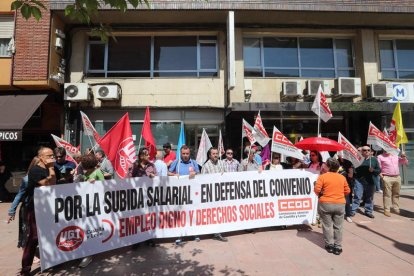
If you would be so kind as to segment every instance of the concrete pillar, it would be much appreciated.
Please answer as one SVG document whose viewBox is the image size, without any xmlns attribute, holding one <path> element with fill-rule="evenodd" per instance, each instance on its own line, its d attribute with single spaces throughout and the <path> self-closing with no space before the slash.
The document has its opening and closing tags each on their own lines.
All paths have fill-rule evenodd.
<svg viewBox="0 0 414 276">
<path fill-rule="evenodd" d="M 366 95 L 366 85 L 373 83 L 377 83 L 379 81 L 378 78 L 379 66 L 377 52 L 377 43 L 375 34 L 374 30 L 368 29 L 361 29 L 358 33 L 358 37 L 356 45 L 356 49 L 357 71 L 357 76 L 360 76 L 362 80 L 361 84 L 362 86 L 362 93 L 365 98 Z"/>
</svg>

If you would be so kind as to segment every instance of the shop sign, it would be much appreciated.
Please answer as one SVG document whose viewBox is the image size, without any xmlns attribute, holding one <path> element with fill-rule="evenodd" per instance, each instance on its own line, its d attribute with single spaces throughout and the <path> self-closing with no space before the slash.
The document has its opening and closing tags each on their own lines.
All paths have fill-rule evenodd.
<svg viewBox="0 0 414 276">
<path fill-rule="evenodd" d="M 20 130 L 0 130 L 0 141 L 22 141 L 22 131 Z"/>
</svg>

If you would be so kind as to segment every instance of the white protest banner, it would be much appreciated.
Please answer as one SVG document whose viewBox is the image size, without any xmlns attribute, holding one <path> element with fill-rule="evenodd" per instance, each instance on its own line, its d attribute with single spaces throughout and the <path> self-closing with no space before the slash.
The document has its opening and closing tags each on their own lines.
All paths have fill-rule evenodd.
<svg viewBox="0 0 414 276">
<path fill-rule="evenodd" d="M 256 132 L 252 126 L 246 121 L 243 118 L 242 120 L 242 138 L 245 137 L 247 137 L 251 144 L 252 146 L 256 141 L 255 134 Z"/>
<path fill-rule="evenodd" d="M 181 177 L 132 178 L 120 180 L 97 181 L 93 184 L 87 182 L 41 187 L 35 189 L 34 197 L 42 270 L 61 263 L 155 238 L 176 237 L 220 233 L 245 229 L 282 225 L 307 224 L 315 221 L 316 215 L 317 198 L 313 191 L 317 175 L 308 170 L 293 170 L 275 171 L 264 171 L 260 173 L 255 171 L 218 174 L 198 175 L 192 179 Z"/>
<path fill-rule="evenodd" d="M 362 163 L 364 159 L 363 158 L 363 157 L 353 145 L 343 136 L 341 132 L 339 132 L 338 139 L 338 143 L 342 145 L 347 149 L 340 152 L 343 158 L 351 162 L 355 168 L 359 167 Z"/>
<path fill-rule="evenodd" d="M 100 140 L 101 137 L 100 136 L 96 130 L 86 114 L 81 111 L 80 110 L 82 120 L 83 128 L 86 135 L 92 137 L 95 141 L 95 143 Z"/>
<path fill-rule="evenodd" d="M 400 149 L 382 132 L 370 122 L 368 133 L 367 144 L 371 145 L 375 145 L 381 148 L 387 152 L 394 155 L 398 155 L 400 151 Z"/>
<path fill-rule="evenodd" d="M 316 96 L 311 108 L 312 111 L 320 118 L 325 122 L 326 122 L 331 118 L 333 117 L 332 113 L 330 109 L 325 95 L 324 94 L 323 90 L 321 85 L 320 85 Z M 319 135 L 319 131 L 318 129 L 318 133 Z"/>
<path fill-rule="evenodd" d="M 272 152 L 276 152 L 302 160 L 304 159 L 304 155 L 302 154 L 301 150 L 297 148 L 293 145 L 289 139 L 288 139 L 274 126 L 272 138 L 272 143 L 271 150 Z"/>
<path fill-rule="evenodd" d="M 270 139 L 263 125 L 262 118 L 261 120 L 260 110 L 257 115 L 253 129 L 256 131 L 252 133 L 256 141 L 257 142 L 263 147 L 265 147 L 268 143 L 270 140 Z"/>
<path fill-rule="evenodd" d="M 208 156 L 207 155 L 208 151 L 212 146 L 212 144 L 204 128 L 203 129 L 202 135 L 201 137 L 199 146 L 197 154 L 196 161 L 200 166 L 203 166 L 206 161 L 208 160 Z"/>
</svg>

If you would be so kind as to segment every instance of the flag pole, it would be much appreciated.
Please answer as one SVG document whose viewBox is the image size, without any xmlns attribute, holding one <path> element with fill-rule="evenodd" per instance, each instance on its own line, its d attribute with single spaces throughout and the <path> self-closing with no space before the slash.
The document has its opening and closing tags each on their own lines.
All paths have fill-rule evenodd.
<svg viewBox="0 0 414 276">
<path fill-rule="evenodd" d="M 242 128 L 241 143 L 241 149 L 240 158 L 240 162 L 242 162 L 243 158 L 243 120 L 242 123 Z"/>
<path fill-rule="evenodd" d="M 142 138 L 142 130 L 141 132 L 141 136 L 140 137 L 138 150 L 140 150 L 141 146 Z"/>
<path fill-rule="evenodd" d="M 320 106 L 321 96 L 319 92 L 317 97 L 319 98 L 318 101 L 318 130 L 317 137 L 319 137 L 320 133 L 320 120 L 321 104 Z"/>
</svg>

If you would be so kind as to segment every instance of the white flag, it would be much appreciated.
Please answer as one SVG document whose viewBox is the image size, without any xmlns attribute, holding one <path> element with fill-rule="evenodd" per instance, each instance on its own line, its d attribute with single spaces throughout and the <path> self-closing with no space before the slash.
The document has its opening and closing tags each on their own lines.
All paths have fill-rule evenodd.
<svg viewBox="0 0 414 276">
<path fill-rule="evenodd" d="M 340 152 L 343 158 L 351 162 L 355 168 L 359 167 L 363 161 L 363 157 L 353 145 L 339 132 L 338 139 L 338 143 L 344 146 L 346 149 Z"/>
<path fill-rule="evenodd" d="M 267 145 L 270 140 L 270 139 L 263 125 L 262 120 L 260 114 L 260 110 L 258 114 L 259 115 L 257 115 L 253 129 L 255 130 L 255 133 L 253 135 L 258 143 L 263 147 Z"/>
<path fill-rule="evenodd" d="M 274 126 L 273 130 L 272 141 L 271 152 L 276 152 L 302 160 L 304 159 L 304 154 L 303 156 L 302 151 L 294 146 L 289 139 L 288 139 Z"/>
<path fill-rule="evenodd" d="M 367 145 L 368 144 L 377 146 L 385 150 L 385 151 L 394 155 L 398 155 L 400 151 L 400 149 L 382 132 L 370 122 L 368 133 Z"/>
<path fill-rule="evenodd" d="M 95 129 L 93 125 L 86 114 L 81 111 L 80 110 L 82 120 L 83 128 L 86 135 L 92 137 L 95 141 L 95 143 L 100 140 L 101 137 Z"/>
<path fill-rule="evenodd" d="M 207 160 L 208 159 L 207 154 L 208 151 L 212 146 L 211 142 L 204 128 L 203 129 L 203 130 L 197 154 L 196 161 L 200 166 L 204 165 L 204 164 Z"/>
<path fill-rule="evenodd" d="M 321 85 L 320 85 L 316 96 L 312 106 L 311 109 L 314 113 L 318 115 L 324 122 L 326 122 L 333 116 L 328 104 Z"/>
<path fill-rule="evenodd" d="M 251 144 L 252 145 L 256 142 L 255 133 L 256 132 L 253 128 L 248 122 L 243 119 L 242 120 L 242 138 L 247 137 Z"/>
<path fill-rule="evenodd" d="M 76 165 L 77 163 L 72 156 L 75 154 L 79 154 L 79 149 L 68 142 L 52 134 L 51 135 L 57 147 L 63 147 L 66 151 L 66 160 L 68 160 L 74 162 Z"/>
<path fill-rule="evenodd" d="M 225 152 L 223 140 L 221 130 L 219 132 L 218 150 L 220 157 L 221 159 L 221 157 Z"/>
</svg>

